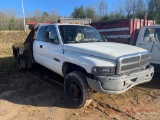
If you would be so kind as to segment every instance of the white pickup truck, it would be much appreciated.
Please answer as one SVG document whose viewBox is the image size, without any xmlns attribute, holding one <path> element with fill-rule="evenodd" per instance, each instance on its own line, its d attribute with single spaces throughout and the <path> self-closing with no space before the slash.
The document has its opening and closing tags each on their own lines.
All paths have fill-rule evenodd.
<svg viewBox="0 0 160 120">
<path fill-rule="evenodd" d="M 159 55 L 160 51 L 160 25 L 154 25 L 152 26 L 145 26 L 141 28 L 137 39 L 136 46 L 143 48 L 147 50 L 151 53 L 151 63 L 158 64 L 160 65 L 160 53 Z"/>
<path fill-rule="evenodd" d="M 148 82 L 152 79 L 154 72 L 154 68 L 150 64 L 151 57 L 149 52 L 144 49 L 129 45 L 110 42 L 107 42 L 99 33 L 94 27 L 77 24 L 69 24 L 55 23 L 51 24 L 42 25 L 32 30 L 24 43 L 20 43 L 12 45 L 14 57 L 16 57 L 19 68 L 24 69 L 31 68 L 33 63 L 37 63 L 55 72 L 64 77 L 64 89 L 66 96 L 71 103 L 76 107 L 82 107 L 85 105 L 89 105 L 92 99 L 93 90 L 101 93 L 110 94 L 120 94 L 126 91 L 136 85 L 143 83 Z"/>
</svg>

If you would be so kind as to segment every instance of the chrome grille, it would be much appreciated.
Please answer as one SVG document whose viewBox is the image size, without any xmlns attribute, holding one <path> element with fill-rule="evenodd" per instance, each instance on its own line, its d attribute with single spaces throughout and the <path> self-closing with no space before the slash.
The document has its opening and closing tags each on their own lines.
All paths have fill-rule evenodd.
<svg viewBox="0 0 160 120">
<path fill-rule="evenodd" d="M 140 66 L 143 66 L 150 63 L 150 59 L 145 59 L 147 60 L 143 60 L 140 62 Z"/>
<path fill-rule="evenodd" d="M 125 71 L 131 69 L 138 68 L 139 67 L 139 63 L 135 63 L 135 64 L 126 65 L 121 67 L 121 71 Z"/>
<path fill-rule="evenodd" d="M 144 54 L 146 55 L 142 55 L 141 57 L 142 61 L 144 59 L 146 59 L 152 56 L 149 54 Z"/>
<path fill-rule="evenodd" d="M 119 57 L 118 59 L 117 70 L 117 74 L 122 74 L 135 71 L 141 70 L 143 67 L 143 69 L 150 63 L 151 59 L 150 53 L 146 52 L 144 53 L 134 54 L 126 56 Z"/>
<path fill-rule="evenodd" d="M 123 63 L 128 63 L 138 61 L 140 60 L 140 57 L 139 56 L 135 56 L 137 57 L 123 59 L 122 62 Z"/>
</svg>

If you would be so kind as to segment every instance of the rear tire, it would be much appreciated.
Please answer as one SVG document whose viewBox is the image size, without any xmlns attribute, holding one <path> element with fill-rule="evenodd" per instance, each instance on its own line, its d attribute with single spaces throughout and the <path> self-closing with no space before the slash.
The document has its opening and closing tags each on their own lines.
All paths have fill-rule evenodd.
<svg viewBox="0 0 160 120">
<path fill-rule="evenodd" d="M 19 56 L 17 56 L 16 60 L 17 58 L 17 63 L 18 67 L 20 70 L 24 70 L 27 69 L 27 65 L 25 61 L 21 60 Z"/>
<path fill-rule="evenodd" d="M 32 63 L 27 63 L 27 68 L 25 69 L 31 69 L 32 67 Z"/>
<path fill-rule="evenodd" d="M 90 88 L 87 82 L 86 77 L 83 73 L 76 71 L 74 72 L 72 72 L 67 75 L 64 82 L 64 88 L 67 99 L 72 103 L 74 107 L 80 108 L 84 106 L 88 106 L 91 103 L 92 99 L 93 90 Z"/>
</svg>

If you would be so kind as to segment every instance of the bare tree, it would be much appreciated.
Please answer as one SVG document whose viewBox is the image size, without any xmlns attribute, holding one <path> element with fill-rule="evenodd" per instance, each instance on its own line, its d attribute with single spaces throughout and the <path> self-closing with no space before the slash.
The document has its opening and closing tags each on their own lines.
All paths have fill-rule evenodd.
<svg viewBox="0 0 160 120">
<path fill-rule="evenodd" d="M 32 11 L 28 12 L 27 10 L 26 15 L 26 22 L 35 21 L 34 18 L 33 20 L 34 15 L 33 11 L 31 12 Z"/>
<path fill-rule="evenodd" d="M 0 12 L 0 30 L 3 30 L 5 27 L 5 18 L 6 18 L 5 14 L 1 11 Z"/>
<path fill-rule="evenodd" d="M 10 8 L 6 8 L 8 9 L 5 9 L 3 13 L 5 14 L 5 19 L 4 23 L 5 25 L 5 29 L 13 30 L 14 29 L 18 26 L 16 26 L 16 19 L 17 21 L 18 12 L 14 9 Z"/>
<path fill-rule="evenodd" d="M 9 8 L 8 8 L 4 10 L 4 14 L 10 19 L 11 18 L 17 18 L 18 14 L 18 13 L 15 9 Z"/>
<path fill-rule="evenodd" d="M 57 12 L 56 10 L 53 10 L 50 12 L 49 13 L 45 12 L 42 13 L 40 10 L 36 9 L 37 10 L 31 11 L 26 13 L 26 21 L 29 22 L 31 21 L 36 22 L 57 22 L 57 21 L 60 17 L 60 16 Z"/>
<path fill-rule="evenodd" d="M 42 17 L 42 22 L 48 22 L 49 20 L 49 14 L 47 12 L 43 12 Z"/>
<path fill-rule="evenodd" d="M 56 10 L 52 10 L 49 15 L 50 17 L 50 22 L 57 22 L 57 21 L 60 17 L 60 16 L 57 12 Z"/>
<path fill-rule="evenodd" d="M 135 15 L 136 3 L 137 0 L 125 0 L 124 7 L 126 13 L 128 18 L 130 18 L 130 17 Z"/>
<path fill-rule="evenodd" d="M 106 15 L 108 6 L 107 7 L 107 3 L 103 0 L 99 0 L 98 4 L 97 4 L 100 16 L 102 17 Z"/>
<path fill-rule="evenodd" d="M 136 4 L 135 13 L 137 17 L 142 19 L 143 17 L 144 19 L 144 14 L 146 10 L 146 5 L 143 0 L 138 0 Z"/>
<path fill-rule="evenodd" d="M 33 13 L 34 13 L 34 17 L 36 22 L 41 22 L 41 19 L 42 13 L 39 9 L 35 9 Z"/>
<path fill-rule="evenodd" d="M 130 17 L 131 13 L 131 5 L 129 0 L 126 0 L 125 3 L 125 11 L 127 15 L 128 19 Z"/>
<path fill-rule="evenodd" d="M 109 20 L 113 20 L 117 19 L 114 17 L 116 16 L 116 12 L 115 11 L 111 11 L 109 15 L 109 19 L 110 18 Z"/>
<path fill-rule="evenodd" d="M 124 8 L 124 4 L 122 3 L 120 3 L 118 7 L 116 8 L 118 8 L 114 13 L 115 16 L 114 19 L 123 19 L 125 16 Z M 112 12 L 112 14 L 113 14 L 113 13 Z"/>
</svg>

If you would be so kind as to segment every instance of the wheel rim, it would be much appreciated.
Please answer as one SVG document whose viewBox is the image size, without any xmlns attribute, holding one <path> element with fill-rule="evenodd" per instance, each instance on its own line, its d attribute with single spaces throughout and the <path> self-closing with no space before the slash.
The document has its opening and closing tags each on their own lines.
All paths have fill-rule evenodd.
<svg viewBox="0 0 160 120">
<path fill-rule="evenodd" d="M 72 97 L 76 99 L 80 98 L 81 94 L 81 91 L 79 85 L 75 82 L 71 82 L 69 88 L 69 92 Z"/>
</svg>

